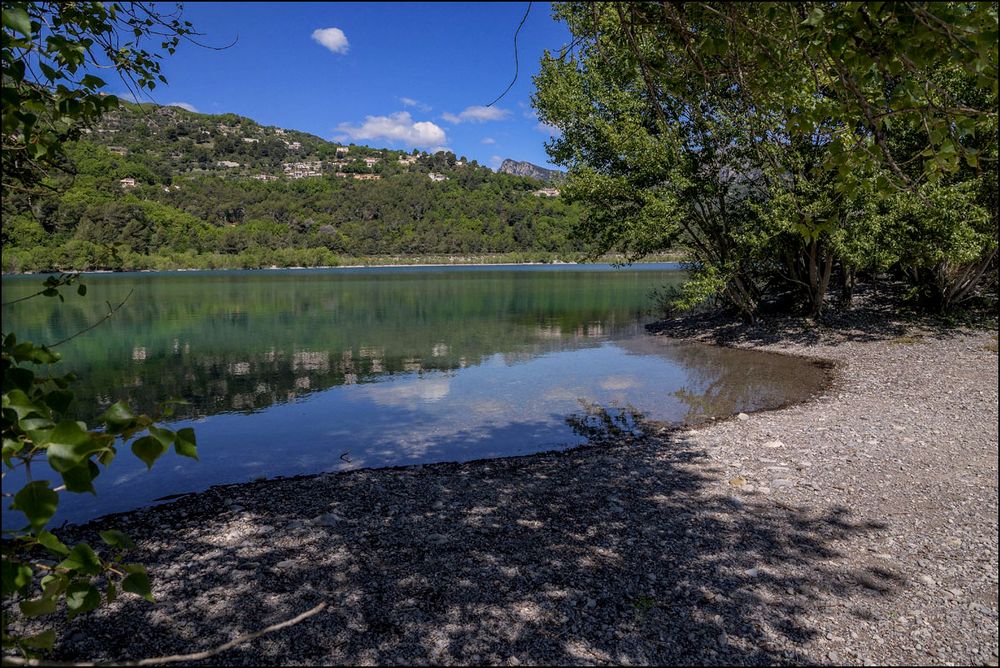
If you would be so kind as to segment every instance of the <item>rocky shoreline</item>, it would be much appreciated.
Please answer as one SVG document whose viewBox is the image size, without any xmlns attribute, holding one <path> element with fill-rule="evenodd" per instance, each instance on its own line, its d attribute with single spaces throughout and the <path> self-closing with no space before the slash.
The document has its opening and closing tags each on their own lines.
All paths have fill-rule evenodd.
<svg viewBox="0 0 1000 668">
<path fill-rule="evenodd" d="M 210 664 L 853 664 L 997 665 L 997 360 L 995 332 L 939 329 L 860 307 L 838 321 L 818 326 L 791 319 L 756 328 L 691 318 L 661 325 L 660 333 L 829 360 L 837 364 L 837 381 L 826 393 L 804 404 L 734 418 L 682 432 L 661 431 L 631 442 L 505 459 L 372 470 L 222 486 L 168 504 L 103 519 L 130 534 L 139 544 L 133 559 L 150 565 L 157 605 L 126 597 L 62 627 L 54 659 L 116 661 L 205 650 L 327 602 L 320 614 L 211 658 Z M 91 527 L 72 528 L 84 537 Z"/>
</svg>

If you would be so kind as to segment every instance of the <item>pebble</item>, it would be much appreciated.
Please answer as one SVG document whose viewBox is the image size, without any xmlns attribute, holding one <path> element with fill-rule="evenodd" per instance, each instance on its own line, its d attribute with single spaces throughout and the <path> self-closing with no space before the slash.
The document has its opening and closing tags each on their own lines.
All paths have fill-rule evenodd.
<svg viewBox="0 0 1000 668">
<path fill-rule="evenodd" d="M 331 612 L 238 649 L 240 662 L 371 664 L 504 664 L 516 653 L 521 664 L 602 663 L 665 664 L 683 657 L 691 664 L 724 664 L 735 659 L 771 664 L 918 663 L 977 665 L 996 663 L 996 358 L 963 334 L 930 339 L 921 349 L 847 338 L 827 346 L 825 329 L 817 344 L 781 343 L 786 352 L 838 359 L 839 379 L 828 399 L 718 422 L 647 442 L 479 463 L 429 465 L 420 472 L 375 470 L 269 483 L 268 494 L 246 503 L 253 515 L 214 511 L 240 505 L 217 490 L 125 517 L 140 548 L 132 558 L 150 565 L 158 605 L 147 608 L 132 596 L 68 623 L 52 614 L 60 639 L 53 660 L 119 662 L 131 656 L 154 656 L 190 651 L 195 640 L 236 637 L 328 601 Z M 302 519 L 288 519 L 290 508 L 332 530 L 290 533 Z M 737 474 L 747 480 L 769 481 L 759 495 L 727 484 Z M 169 522 L 185 510 L 204 520 L 178 529 Z M 635 603 L 643 595 L 654 601 L 654 611 L 639 616 Z M 543 523 L 531 532 L 516 527 L 519 519 Z M 795 624 L 796 631 L 774 623 L 776 612 Z M 316 584 L 312 592 L 296 580 L 300 571 Z M 865 338 L 880 336 L 878 327 L 859 327 Z M 902 434 L 920 435 L 919 444 L 906 445 Z M 805 461 L 812 463 L 809 476 L 794 471 Z M 780 439 L 785 449 L 757 447 Z"/>
</svg>

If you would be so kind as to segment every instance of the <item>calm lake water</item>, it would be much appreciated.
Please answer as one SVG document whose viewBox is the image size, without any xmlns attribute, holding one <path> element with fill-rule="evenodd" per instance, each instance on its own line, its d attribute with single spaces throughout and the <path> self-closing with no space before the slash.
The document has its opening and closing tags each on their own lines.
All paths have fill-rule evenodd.
<svg viewBox="0 0 1000 668">
<path fill-rule="evenodd" d="M 200 462 L 166 454 L 150 472 L 126 451 L 97 479 L 98 496 L 81 495 L 56 518 L 77 521 L 145 505 L 162 496 L 205 489 L 214 484 L 350 468 L 478 459 L 570 447 L 586 442 L 570 425 L 591 407 L 616 412 L 630 406 L 652 420 L 684 424 L 785 403 L 815 391 L 823 383 L 823 371 L 803 361 L 780 356 L 671 341 L 645 335 L 653 288 L 679 283 L 682 275 L 672 265 L 641 265 L 630 268 L 589 265 L 102 274 L 86 275 L 87 297 L 65 289 L 66 301 L 40 298 L 3 308 L 4 329 L 33 342 L 55 342 L 97 321 L 132 290 L 126 306 L 102 326 L 59 347 L 67 368 L 78 373 L 76 419 L 92 419 L 86 408 L 123 399 L 142 411 L 153 412 L 157 401 L 171 397 L 188 401 L 170 422 L 174 429 L 193 425 L 198 437 Z M 4 302 L 37 290 L 40 277 L 4 277 Z M 3 489 L 16 489 L 21 481 L 9 475 Z"/>
</svg>

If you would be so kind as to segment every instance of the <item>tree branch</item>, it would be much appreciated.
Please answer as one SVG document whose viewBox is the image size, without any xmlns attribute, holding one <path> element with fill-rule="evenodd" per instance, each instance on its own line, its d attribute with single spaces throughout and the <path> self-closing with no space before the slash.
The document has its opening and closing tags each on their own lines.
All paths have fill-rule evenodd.
<svg viewBox="0 0 1000 668">
<path fill-rule="evenodd" d="M 3 657 L 3 665 L 28 666 L 71 666 L 80 667 L 117 665 L 118 666 L 140 666 L 187 662 L 191 662 L 210 658 L 234 647 L 269 633 L 292 626 L 322 611 L 327 606 L 326 602 L 322 602 L 313 608 L 293 618 L 237 638 L 212 649 L 188 654 L 151 657 L 134 661 L 117 661 L 101 663 L 93 662 L 59 662 L 42 659 L 26 659 L 19 657 Z"/>
</svg>

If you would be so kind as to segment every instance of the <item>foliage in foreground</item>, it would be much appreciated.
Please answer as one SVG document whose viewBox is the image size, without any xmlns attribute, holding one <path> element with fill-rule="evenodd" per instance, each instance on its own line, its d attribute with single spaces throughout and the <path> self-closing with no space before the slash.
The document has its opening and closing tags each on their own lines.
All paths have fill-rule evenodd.
<svg viewBox="0 0 1000 668">
<path fill-rule="evenodd" d="M 93 481 L 125 445 L 149 467 L 171 447 L 181 456 L 197 458 L 193 429 L 169 430 L 147 415 L 135 414 L 122 402 L 111 404 L 92 425 L 69 418 L 74 375 L 51 375 L 42 370 L 61 359 L 54 347 L 18 340 L 14 332 L 3 332 L 0 353 L 3 392 L 1 414 L 4 497 L 12 499 L 9 509 L 23 515 L 23 524 L 4 521 L 2 547 L 3 651 L 16 650 L 26 657 L 53 647 L 57 635 L 52 627 L 26 637 L 9 632 L 10 610 L 14 605 L 25 618 L 52 616 L 63 604 L 70 618 L 87 612 L 125 592 L 152 600 L 150 581 L 145 566 L 124 560 L 133 543 L 127 536 L 111 527 L 99 533 L 104 546 L 98 551 L 85 542 L 67 546 L 49 527 L 64 494 L 96 493 Z M 57 2 L 10 2 L 2 7 L 2 192 L 6 215 L 9 201 L 35 202 L 42 194 L 59 192 L 61 175 L 68 171 L 66 146 L 117 104 L 117 98 L 101 93 L 107 83 L 93 72 L 103 69 L 113 70 L 130 90 L 152 90 L 165 79 L 160 72 L 161 51 L 173 53 L 180 41 L 195 34 L 190 23 L 145 3 Z M 47 278 L 40 291 L 31 297 L 63 297 L 58 290 L 75 282 L 77 275 L 65 274 Z M 18 491 L 9 490 L 8 480 L 24 479 Z M 78 285 L 78 295 L 86 295 L 85 286 Z M 161 49 L 146 49 L 150 40 Z M 5 256 L 9 239 L 4 228 Z"/>
<path fill-rule="evenodd" d="M 67 417 L 73 397 L 70 387 L 75 378 L 72 373 L 59 376 L 39 374 L 35 369 L 59 362 L 60 355 L 48 346 L 18 341 L 13 333 L 3 333 L 0 365 L 2 376 L 2 455 L 5 479 L 14 472 L 24 477 L 24 485 L 15 493 L 4 488 L 4 498 L 13 498 L 9 509 L 21 512 L 27 524 L 12 527 L 5 521 L 2 549 L 2 598 L 16 597 L 20 614 L 30 618 L 53 614 L 64 600 L 69 619 L 98 607 L 102 601 L 113 602 L 120 592 L 134 593 L 152 602 L 149 576 L 144 565 L 122 561 L 134 544 L 125 534 L 112 528 L 101 531 L 103 555 L 83 541 L 68 547 L 47 527 L 57 511 L 62 494 L 96 493 L 93 481 L 116 458 L 119 448 L 130 443 L 131 452 L 150 468 L 172 446 L 178 455 L 197 459 L 195 431 L 187 427 L 176 432 L 156 424 L 152 417 L 134 414 L 122 401 L 110 405 L 91 426 Z M 3 647 L 15 647 L 24 653 L 51 648 L 56 638 L 52 628 L 25 638 L 8 633 L 6 614 L 3 629 Z M 72 283 L 77 276 L 48 277 L 37 296 L 60 297 L 59 287 Z M 56 481 L 39 478 L 40 469 L 59 476 Z M 80 283 L 77 293 L 85 295 L 85 287 Z"/>
</svg>

